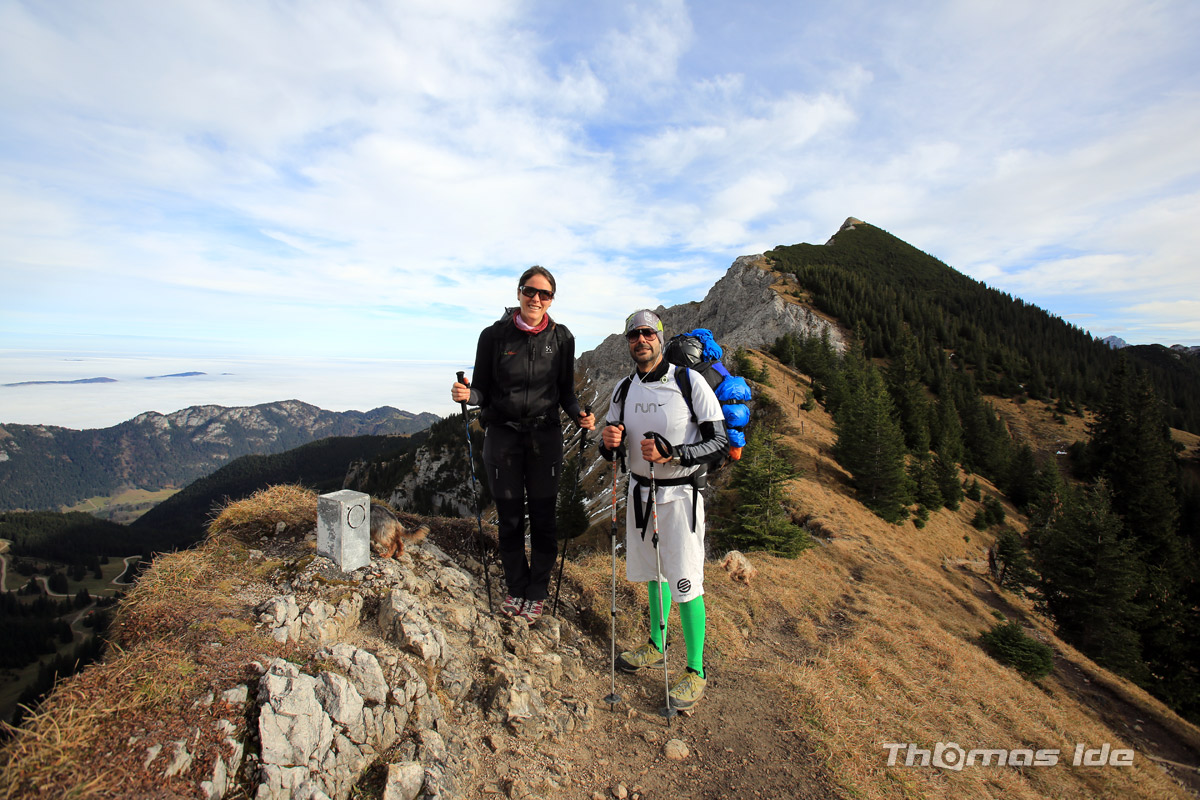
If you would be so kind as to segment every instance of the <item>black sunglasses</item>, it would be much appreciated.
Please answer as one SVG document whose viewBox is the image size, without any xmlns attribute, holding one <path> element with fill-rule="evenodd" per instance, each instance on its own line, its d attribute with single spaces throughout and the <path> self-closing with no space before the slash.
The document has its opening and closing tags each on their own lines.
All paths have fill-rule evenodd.
<svg viewBox="0 0 1200 800">
<path fill-rule="evenodd" d="M 524 285 L 519 287 L 519 291 L 527 298 L 531 299 L 536 295 L 544 302 L 552 300 L 554 296 L 554 292 L 550 290 L 540 289 Z"/>
<path fill-rule="evenodd" d="M 626 333 L 627 340 L 631 343 L 635 342 L 643 338 L 649 340 L 657 337 L 657 333 L 655 330 L 648 328 L 637 328 Z"/>
</svg>

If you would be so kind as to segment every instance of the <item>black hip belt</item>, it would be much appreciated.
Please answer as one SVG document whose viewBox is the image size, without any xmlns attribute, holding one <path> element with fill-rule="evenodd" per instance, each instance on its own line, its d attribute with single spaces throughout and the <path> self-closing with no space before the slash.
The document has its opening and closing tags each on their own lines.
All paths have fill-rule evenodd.
<svg viewBox="0 0 1200 800">
<path fill-rule="evenodd" d="M 696 531 L 699 490 L 707 487 L 707 470 L 702 468 L 686 476 L 655 480 L 630 472 L 631 477 L 639 487 L 652 487 L 691 486 L 693 495 L 692 506 L 692 533 Z M 639 491 L 634 491 L 634 523 L 641 531 L 642 539 L 644 540 L 648 523 L 656 501 L 655 492 L 648 492 L 648 500 L 644 505 Z"/>
</svg>

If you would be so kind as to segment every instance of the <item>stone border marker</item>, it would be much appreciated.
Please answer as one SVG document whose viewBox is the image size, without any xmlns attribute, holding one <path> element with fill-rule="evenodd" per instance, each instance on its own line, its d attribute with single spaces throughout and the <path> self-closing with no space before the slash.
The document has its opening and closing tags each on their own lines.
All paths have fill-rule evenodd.
<svg viewBox="0 0 1200 800">
<path fill-rule="evenodd" d="M 318 496 L 317 554 L 333 560 L 343 572 L 350 572 L 370 564 L 370 499 L 367 494 L 350 490 L 342 490 Z"/>
</svg>

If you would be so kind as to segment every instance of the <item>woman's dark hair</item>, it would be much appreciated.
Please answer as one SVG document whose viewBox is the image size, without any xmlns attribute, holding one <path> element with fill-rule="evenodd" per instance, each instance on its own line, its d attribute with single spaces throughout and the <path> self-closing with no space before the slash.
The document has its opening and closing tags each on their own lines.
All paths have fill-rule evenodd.
<svg viewBox="0 0 1200 800">
<path fill-rule="evenodd" d="M 535 275 L 540 275 L 547 279 L 551 286 L 551 292 L 556 292 L 556 283 L 554 278 L 550 271 L 543 267 L 538 265 L 534 265 L 526 270 L 520 277 L 518 283 L 518 288 L 526 284 L 527 280 Z"/>
</svg>

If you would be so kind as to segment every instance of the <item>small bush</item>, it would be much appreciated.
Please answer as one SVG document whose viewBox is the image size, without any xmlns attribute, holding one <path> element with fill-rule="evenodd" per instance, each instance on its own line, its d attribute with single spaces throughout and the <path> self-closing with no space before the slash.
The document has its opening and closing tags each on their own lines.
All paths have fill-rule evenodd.
<svg viewBox="0 0 1200 800">
<path fill-rule="evenodd" d="M 984 647 L 996 660 L 1013 667 L 1025 677 L 1032 680 L 1043 678 L 1053 670 L 1053 648 L 1034 639 L 1026 634 L 1022 626 L 1015 621 L 997 623 L 990 631 L 981 634 L 981 641 Z"/>
<path fill-rule="evenodd" d="M 1006 514 L 1002 503 L 996 497 L 990 496 L 983 501 L 984 510 L 986 511 L 988 525 L 999 525 L 1004 522 Z"/>
</svg>

